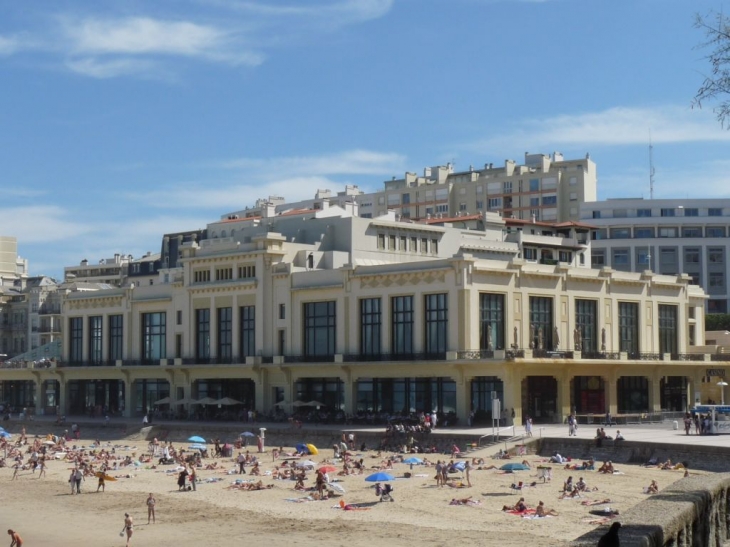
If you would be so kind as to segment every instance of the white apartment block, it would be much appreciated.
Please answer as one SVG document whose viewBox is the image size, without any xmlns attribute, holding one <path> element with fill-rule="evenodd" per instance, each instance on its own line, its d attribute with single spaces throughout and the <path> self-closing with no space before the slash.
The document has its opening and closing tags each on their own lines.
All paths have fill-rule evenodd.
<svg viewBox="0 0 730 547">
<path fill-rule="evenodd" d="M 385 181 L 383 190 L 365 194 L 356 186 L 346 186 L 345 190 L 334 195 L 328 190 L 319 190 L 314 199 L 291 203 L 281 196 L 257 200 L 255 206 L 223 215 L 220 219 L 251 218 L 261 217 L 267 207 L 277 214 L 313 209 L 322 209 L 327 206 L 336 205 L 344 208 L 345 204 L 354 201 L 359 205 L 358 214 L 364 218 L 372 218 L 386 215 L 389 210 L 403 218 L 416 220 L 438 217 L 452 217 L 490 212 L 499 213 L 506 218 L 555 222 L 579 220 L 579 203 L 596 200 L 597 177 L 596 166 L 589 156 L 579 160 L 565 160 L 562 154 L 556 152 L 551 155 L 525 153 L 524 164 L 520 165 L 513 160 L 505 160 L 503 167 L 488 163 L 481 169 L 470 167 L 468 171 L 456 172 L 452 164 L 425 168 L 422 176 L 407 171 L 403 178 Z"/>
<path fill-rule="evenodd" d="M 587 202 L 580 205 L 582 221 L 595 226 L 592 244 L 592 264 L 594 268 L 610 267 L 615 270 L 640 272 L 648 269 L 666 275 L 687 274 L 693 282 L 703 287 L 708 296 L 707 313 L 727 313 L 730 294 L 728 283 L 730 256 L 730 199 L 658 199 L 650 200 L 634 198 Z"/>
<path fill-rule="evenodd" d="M 104 283 L 114 286 L 122 286 L 127 276 L 130 264 L 133 260 L 133 256 L 116 253 L 113 257 L 100 259 L 97 264 L 90 263 L 87 259 L 81 260 L 80 264 L 76 266 L 68 266 L 64 268 L 64 280 L 70 282 Z"/>
</svg>

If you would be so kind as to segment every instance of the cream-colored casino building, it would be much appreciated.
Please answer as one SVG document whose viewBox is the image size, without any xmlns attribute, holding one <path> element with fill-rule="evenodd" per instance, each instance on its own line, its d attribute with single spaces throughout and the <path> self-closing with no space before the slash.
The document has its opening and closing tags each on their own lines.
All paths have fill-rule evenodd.
<svg viewBox="0 0 730 547">
<path fill-rule="evenodd" d="M 590 227 L 574 222 L 554 224 L 503 219 L 495 213 L 412 222 L 397 218 L 393 213 L 374 219 L 358 217 L 355 205 L 276 214 L 270 207 L 258 218 L 227 218 L 208 225 L 203 237 L 177 238 L 175 255 L 165 267 L 125 288 L 69 293 L 63 300 L 63 358 L 49 366 L 0 369 L 4 395 L 13 391 L 16 404 L 34 407 L 37 413 L 79 414 L 93 409 L 137 417 L 155 406 L 180 413 L 190 408 L 189 400 L 230 398 L 264 414 L 298 400 L 348 414 L 437 412 L 464 425 L 471 411 L 491 414 L 491 399 L 497 396 L 519 424 L 528 414 L 536 423 L 561 421 L 571 412 L 625 414 L 684 409 L 698 397 L 721 399 L 715 384 L 725 370 L 704 353 L 704 292 L 686 276 L 591 269 Z M 168 397 L 172 406 L 157 403 Z"/>
</svg>

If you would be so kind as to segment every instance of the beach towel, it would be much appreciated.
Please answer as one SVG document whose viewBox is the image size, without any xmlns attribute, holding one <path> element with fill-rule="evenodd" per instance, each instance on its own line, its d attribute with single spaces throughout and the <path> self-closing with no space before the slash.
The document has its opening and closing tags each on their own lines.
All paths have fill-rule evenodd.
<svg viewBox="0 0 730 547">
<path fill-rule="evenodd" d="M 523 516 L 535 515 L 535 509 L 534 509 L 529 508 L 524 511 L 520 511 L 514 510 L 508 511 L 506 512 L 512 515 Z"/>
</svg>

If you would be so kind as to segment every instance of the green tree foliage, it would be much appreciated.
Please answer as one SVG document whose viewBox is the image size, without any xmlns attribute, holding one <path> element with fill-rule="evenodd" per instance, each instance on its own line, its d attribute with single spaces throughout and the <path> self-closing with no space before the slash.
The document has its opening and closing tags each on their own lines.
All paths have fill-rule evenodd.
<svg viewBox="0 0 730 547">
<path fill-rule="evenodd" d="M 715 331 L 730 330 L 730 314 L 707 314 L 705 317 L 705 331 Z"/>
<path fill-rule="evenodd" d="M 698 90 L 692 102 L 692 106 L 700 108 L 706 103 L 717 103 L 713 110 L 722 126 L 730 129 L 730 19 L 720 12 L 710 12 L 707 16 L 696 15 L 694 26 L 705 34 L 705 41 L 698 46 L 703 49 L 709 49 L 710 53 L 705 57 L 711 66 L 710 74 L 705 76 L 704 82 Z"/>
</svg>

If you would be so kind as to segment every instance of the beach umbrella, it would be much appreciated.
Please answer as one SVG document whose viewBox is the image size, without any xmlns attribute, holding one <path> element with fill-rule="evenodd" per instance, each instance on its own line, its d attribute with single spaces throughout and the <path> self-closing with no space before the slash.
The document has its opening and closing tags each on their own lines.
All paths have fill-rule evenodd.
<svg viewBox="0 0 730 547">
<path fill-rule="evenodd" d="M 298 462 L 297 461 L 296 467 L 301 468 L 308 468 L 313 469 L 316 465 L 316 463 L 310 460 L 303 460 Z"/>
<path fill-rule="evenodd" d="M 190 397 L 185 397 L 185 398 L 175 401 L 174 404 L 177 405 L 183 404 L 185 405 L 192 404 L 196 404 L 197 402 L 196 400 Z"/>
<path fill-rule="evenodd" d="M 245 431 L 240 434 L 240 436 L 245 437 L 254 437 L 257 436 L 253 433 L 249 431 Z"/>
<path fill-rule="evenodd" d="M 234 405 L 241 404 L 243 403 L 235 399 L 229 397 L 225 397 L 215 401 L 216 404 L 227 406 L 230 405 Z"/>
<path fill-rule="evenodd" d="M 311 455 L 318 455 L 318 450 L 316 446 L 310 443 L 307 443 L 306 446 L 308 450 Z"/>
<path fill-rule="evenodd" d="M 462 472 L 465 470 L 466 466 L 466 462 L 464 461 L 458 461 L 460 462 L 456 462 L 453 466 L 453 468 L 461 472 Z"/>
<path fill-rule="evenodd" d="M 306 406 L 307 406 L 308 403 L 305 402 L 300 400 L 297 400 L 290 404 L 295 407 Z"/>
<path fill-rule="evenodd" d="M 365 478 L 365 481 L 372 482 L 381 482 L 394 480 L 393 476 L 387 473 L 383 472 L 379 472 L 372 474 Z"/>
<path fill-rule="evenodd" d="M 195 449 L 200 450 L 207 450 L 207 446 L 203 444 L 199 444 L 198 443 L 188 446 L 188 449 L 195 450 Z"/>
<path fill-rule="evenodd" d="M 328 466 L 323 466 L 318 469 L 321 473 L 329 473 L 337 471 L 337 468 L 333 466 L 330 466 L 326 465 Z"/>
<path fill-rule="evenodd" d="M 410 464 L 422 464 L 423 462 L 424 461 L 420 458 L 416 457 L 410 457 L 408 458 L 403 460 L 403 463 Z"/>
<path fill-rule="evenodd" d="M 207 441 L 203 438 L 199 436 L 192 436 L 187 439 L 189 442 L 196 443 L 200 443 L 205 444 L 206 442 Z"/>
<path fill-rule="evenodd" d="M 300 453 L 305 453 L 309 454 L 309 449 L 306 443 L 298 443 L 295 447 L 296 451 Z"/>
<path fill-rule="evenodd" d="M 333 490 L 342 494 L 346 494 L 346 490 L 340 484 L 334 483 L 327 483 L 328 488 L 332 489 Z"/>
<path fill-rule="evenodd" d="M 169 396 L 158 400 L 153 403 L 155 405 L 169 404 L 171 403 L 171 399 Z"/>
<path fill-rule="evenodd" d="M 528 470 L 529 468 L 523 464 L 521 463 L 507 463 L 500 467 L 501 470 L 508 471 L 513 471 Z"/>
<path fill-rule="evenodd" d="M 216 400 L 210 397 L 205 397 L 201 399 L 196 401 L 191 401 L 191 404 L 195 404 L 210 405 L 217 404 Z"/>
<path fill-rule="evenodd" d="M 42 443 L 43 444 L 49 446 L 50 446 L 57 444 L 53 441 L 51 440 L 47 440 Z"/>
<path fill-rule="evenodd" d="M 11 434 L 5 431 L 1 431 L 3 432 L 0 432 L 0 437 L 7 438 L 11 438 L 12 436 Z"/>
</svg>

